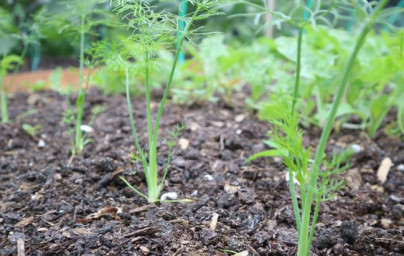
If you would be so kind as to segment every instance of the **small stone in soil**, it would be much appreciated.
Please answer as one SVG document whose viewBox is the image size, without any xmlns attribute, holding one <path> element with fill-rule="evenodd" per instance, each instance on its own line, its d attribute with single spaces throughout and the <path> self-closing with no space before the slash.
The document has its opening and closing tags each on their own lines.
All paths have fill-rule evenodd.
<svg viewBox="0 0 404 256">
<path fill-rule="evenodd" d="M 160 199 L 161 201 L 170 200 L 177 200 L 178 198 L 178 194 L 175 192 L 168 192 L 163 194 L 162 194 Z"/>
<path fill-rule="evenodd" d="M 188 150 L 185 154 L 185 158 L 191 160 L 196 160 L 198 159 L 200 155 L 198 150 L 194 149 L 190 149 L 192 150 Z"/>
<path fill-rule="evenodd" d="M 404 206 L 400 204 L 398 204 L 393 206 L 392 211 L 393 218 L 399 220 L 397 219 L 401 219 L 404 215 Z"/>
<path fill-rule="evenodd" d="M 183 157 L 177 156 L 179 157 L 175 157 L 172 162 L 172 165 L 176 166 L 180 168 L 184 168 L 186 165 L 186 163 Z"/>
</svg>

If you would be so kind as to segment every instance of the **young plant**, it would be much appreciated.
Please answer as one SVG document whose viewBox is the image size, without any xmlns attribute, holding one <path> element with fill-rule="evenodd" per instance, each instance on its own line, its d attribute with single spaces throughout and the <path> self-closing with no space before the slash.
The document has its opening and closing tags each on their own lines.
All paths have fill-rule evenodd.
<svg viewBox="0 0 404 256">
<path fill-rule="evenodd" d="M 305 148 L 302 142 L 302 133 L 299 127 L 299 120 L 295 110 L 298 93 L 299 82 L 299 78 L 296 77 L 295 89 L 293 97 L 290 101 L 283 101 L 280 103 L 271 104 L 267 109 L 270 121 L 275 127 L 271 135 L 272 139 L 269 143 L 274 149 L 262 152 L 250 158 L 250 160 L 263 156 L 281 156 L 284 160 L 285 165 L 288 166 L 290 191 L 292 196 L 292 200 L 298 235 L 298 256 L 309 256 L 321 203 L 326 200 L 333 198 L 333 192 L 339 189 L 343 185 L 331 177 L 343 171 L 347 168 L 339 166 L 342 160 L 347 158 L 348 154 L 344 153 L 334 155 L 331 161 L 325 161 L 325 149 L 343 96 L 346 90 L 349 78 L 353 69 L 355 61 L 359 52 L 363 45 L 367 36 L 375 24 L 379 22 L 381 18 L 386 12 L 383 8 L 387 4 L 388 0 L 383 0 L 376 6 L 368 4 L 363 7 L 355 1 L 350 1 L 363 15 L 367 15 L 366 23 L 363 25 L 354 47 L 346 64 L 342 76 L 339 81 L 339 85 L 326 123 L 324 128 L 313 160 L 311 160 L 310 150 Z M 301 197 L 301 203 L 299 207 L 297 199 L 297 190 L 295 187 L 295 179 L 297 182 Z M 312 206 L 315 203 L 314 212 L 312 212 Z M 297 60 L 299 59 L 299 47 Z M 296 68 L 298 73 L 299 65 Z M 298 36 L 298 41 L 302 40 Z"/>
<path fill-rule="evenodd" d="M 5 77 L 8 71 L 13 69 L 22 62 L 21 58 L 15 55 L 11 55 L 7 56 L 4 56 L 0 61 L 0 103 L 2 119 L 1 118 L 2 123 L 6 123 L 9 122 L 8 110 L 7 95 L 5 91 Z"/>
<path fill-rule="evenodd" d="M 107 48 L 113 49 L 109 55 L 113 57 L 115 61 L 125 67 L 126 83 L 126 94 L 133 139 L 143 166 L 147 184 L 147 195 L 135 188 L 123 177 L 120 178 L 132 189 L 139 195 L 147 199 L 150 204 L 159 201 L 159 196 L 164 185 L 170 162 L 170 152 L 167 160 L 165 169 L 162 177 L 159 181 L 158 174 L 157 153 L 158 135 L 162 114 L 171 88 L 179 57 L 181 51 L 185 40 L 189 40 L 196 31 L 194 27 L 194 22 L 205 19 L 213 15 L 217 15 L 217 8 L 225 1 L 219 0 L 188 0 L 189 7 L 193 7 L 194 11 L 188 12 L 186 16 L 177 17 L 178 15 L 157 10 L 146 1 L 119 0 L 111 1 L 115 8 L 116 14 L 122 15 L 124 22 L 131 34 L 131 36 L 124 42 L 125 46 L 113 44 L 103 48 Z M 145 78 L 146 96 L 146 106 L 148 141 L 148 150 L 144 151 L 140 145 L 138 136 L 132 111 L 132 106 L 130 96 L 130 80 L 133 76 L 132 72 L 143 73 Z M 172 60 L 169 76 L 166 83 L 166 87 L 157 112 L 155 120 L 153 121 L 151 107 L 151 80 L 150 71 L 157 63 L 162 61 L 162 53 L 167 51 L 174 52 L 174 57 Z M 179 29 L 179 22 L 183 22 L 186 24 L 184 29 Z M 182 35 L 177 42 L 177 33 L 181 33 Z M 174 134 L 174 136 L 183 129 L 179 128 Z M 174 144 L 168 144 L 170 150 Z M 132 60 L 135 59 L 135 64 Z"/>
<path fill-rule="evenodd" d="M 61 1 L 60 4 L 63 10 L 52 15 L 46 20 L 52 29 L 57 28 L 60 34 L 72 34 L 74 37 L 79 39 L 79 58 L 80 62 L 79 67 L 79 82 L 77 96 L 75 104 L 74 111 L 69 110 L 68 119 L 74 118 L 74 128 L 73 132 L 69 127 L 69 134 L 74 135 L 74 140 L 72 140 L 71 149 L 72 155 L 81 154 L 85 145 L 89 142 L 83 137 L 82 124 L 84 109 L 86 92 L 89 84 L 89 80 L 91 73 L 89 69 L 87 77 L 84 76 L 85 58 L 85 52 L 87 36 L 97 34 L 92 30 L 96 27 L 101 25 L 108 26 L 113 26 L 113 20 L 110 13 L 102 9 L 97 7 L 99 0 L 89 0 L 85 1 L 77 0 L 72 1 Z"/>
<path fill-rule="evenodd" d="M 23 125 L 22 123 L 22 129 L 28 134 L 32 137 L 34 138 L 39 133 L 42 128 L 42 126 L 41 125 L 37 125 L 33 126 L 29 124 L 24 123 Z"/>
</svg>

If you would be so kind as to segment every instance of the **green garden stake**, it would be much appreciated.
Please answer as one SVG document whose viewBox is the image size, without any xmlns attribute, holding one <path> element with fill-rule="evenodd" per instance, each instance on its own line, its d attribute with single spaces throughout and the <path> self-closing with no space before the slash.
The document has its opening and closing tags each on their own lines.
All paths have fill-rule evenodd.
<svg viewBox="0 0 404 256">
<path fill-rule="evenodd" d="M 307 8 L 311 9 L 313 6 L 313 2 L 315 1 L 311 0 L 307 0 L 306 4 Z M 309 19 L 310 15 L 310 13 L 306 10 L 304 11 L 304 15 L 303 17 L 305 21 Z"/>
<path fill-rule="evenodd" d="M 183 31 L 184 31 L 186 24 L 186 23 L 182 18 L 186 17 L 187 12 L 187 8 L 188 4 L 187 0 L 181 0 L 180 7 L 179 15 L 180 17 L 179 26 L 180 32 L 178 32 L 178 41 L 181 41 Z M 180 64 L 183 64 L 185 61 L 185 54 L 183 50 L 184 49 L 182 49 L 179 55 L 179 59 L 178 60 Z"/>
<path fill-rule="evenodd" d="M 354 19 L 355 13 L 355 9 L 351 14 L 346 26 L 346 30 L 350 32 L 351 30 L 352 32 L 352 29 L 355 23 L 355 17 Z"/>
<path fill-rule="evenodd" d="M 31 56 L 32 60 L 31 65 L 31 71 L 35 71 L 39 69 L 38 68 L 41 58 L 41 46 L 39 42 L 35 42 L 32 46 L 32 51 Z"/>
</svg>

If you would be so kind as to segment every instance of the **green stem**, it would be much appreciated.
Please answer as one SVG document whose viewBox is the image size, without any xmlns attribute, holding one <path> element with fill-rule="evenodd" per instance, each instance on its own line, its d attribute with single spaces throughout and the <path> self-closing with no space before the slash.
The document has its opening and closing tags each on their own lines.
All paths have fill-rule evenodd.
<svg viewBox="0 0 404 256">
<path fill-rule="evenodd" d="M 138 151 L 141 156 L 143 167 L 145 171 L 146 179 L 148 181 L 147 163 L 145 155 L 141 147 L 140 146 L 137 134 L 137 132 L 134 120 L 132 109 L 132 105 L 130 97 L 130 93 L 129 72 L 129 68 L 125 66 L 125 76 L 126 96 L 128 108 L 130 123 L 131 128 L 132 132 L 132 136 L 135 144 Z"/>
<path fill-rule="evenodd" d="M 8 89 L 11 89 L 13 86 L 16 74 L 18 73 L 21 67 L 27 53 L 28 48 L 29 44 L 24 44 L 24 47 L 22 52 L 20 56 L 20 58 L 22 62 L 17 63 L 17 64 L 14 70 L 9 84 Z"/>
<path fill-rule="evenodd" d="M 84 79 L 84 58 L 85 36 L 85 21 L 84 8 L 82 11 L 80 26 L 80 53 L 79 82 L 79 88 L 78 97 L 76 101 L 76 107 L 77 115 L 76 113 L 75 134 L 75 145 L 77 154 L 80 154 L 83 148 L 82 134 L 81 127 L 84 108 L 85 92 L 83 92 L 83 86 L 82 86 Z"/>
<path fill-rule="evenodd" d="M 150 85 L 149 66 L 149 55 L 148 51 L 146 51 L 145 56 L 145 65 L 146 63 L 145 70 L 146 90 L 146 101 L 147 119 L 148 131 L 149 147 L 151 147 L 153 139 L 152 121 L 151 106 L 151 92 Z"/>
<path fill-rule="evenodd" d="M 159 191 L 161 191 L 164 185 L 164 182 L 168 173 L 169 168 L 171 159 L 172 147 L 170 146 L 168 150 L 168 153 L 165 167 L 164 172 L 159 185 Z"/>
<path fill-rule="evenodd" d="M 148 187 L 148 196 L 150 204 L 157 201 L 159 193 L 158 184 L 158 178 L 157 155 L 157 146 L 153 140 L 152 120 L 151 107 L 151 92 L 150 87 L 149 64 L 149 54 L 146 49 L 145 56 L 145 69 L 146 91 L 146 100 L 147 120 L 148 130 L 149 152 L 149 164 L 147 169 L 144 171 L 148 173 L 149 180 Z"/>
<path fill-rule="evenodd" d="M 302 40 L 303 38 L 303 27 L 302 22 L 299 23 L 299 29 L 297 45 L 296 68 L 296 72 L 294 88 L 293 101 L 292 106 L 291 113 L 292 119 L 295 114 L 295 111 L 298 95 L 300 85 L 301 63 Z M 289 170 L 289 187 L 291 195 L 293 208 L 298 234 L 300 234 L 301 221 L 300 210 L 297 199 L 296 194 L 296 190 L 293 177 L 293 174 L 291 170 Z M 303 18 L 301 13 L 301 22 Z M 301 193 L 303 196 L 302 190 Z M 292 157 L 294 156 L 289 156 Z"/>
<path fill-rule="evenodd" d="M 149 143 L 149 166 L 147 170 L 148 190 L 148 194 L 149 202 L 153 202 L 157 201 L 160 193 L 159 188 L 158 180 L 157 159 L 157 145 L 158 133 L 160 121 L 165 104 L 170 91 L 174 75 L 178 61 L 186 35 L 192 25 L 193 21 L 200 11 L 198 6 L 190 21 L 182 32 L 183 33 L 178 43 L 177 48 L 169 76 L 168 82 L 161 101 L 158 110 L 156 118 L 153 132 L 153 136 L 150 136 L 151 127 L 151 111 L 149 108 L 148 111 Z M 149 93 L 146 92 L 146 98 L 149 102 L 147 104 L 150 108 L 150 94 L 148 69 L 146 69 L 146 89 Z M 148 56 L 146 56 L 146 61 L 148 61 Z"/>
<path fill-rule="evenodd" d="M 298 234 L 300 233 L 301 221 L 300 210 L 296 194 L 296 189 L 295 187 L 293 174 L 291 170 L 289 170 L 289 187 L 291 195 L 293 208 L 294 216 L 295 217 Z"/>
<path fill-rule="evenodd" d="M 316 197 L 316 201 L 315 208 L 314 212 L 313 217 L 312 223 L 310 231 L 308 244 L 311 245 L 314 236 L 316 224 L 318 219 L 321 202 L 321 198 L 319 193 Z M 310 251 L 310 246 L 307 247 L 306 255 L 309 255 Z"/>
<path fill-rule="evenodd" d="M 6 90 L 5 81 L 5 75 L 1 77 L 0 85 L 1 89 L 0 88 L 1 92 L 0 101 L 1 101 L 0 106 L 1 104 L 2 122 L 4 123 L 9 122 L 8 109 Z M 16 74 L 17 74 L 21 67 L 21 62 L 17 62 L 16 66 L 14 70 L 9 84 L 8 89 L 12 88 Z M 20 57 L 21 60 L 25 59 L 28 47 L 29 44 L 25 44 L 24 47 Z"/>
<path fill-rule="evenodd" d="M 326 146 L 329 138 L 338 109 L 347 86 L 349 77 L 355 63 L 356 58 L 365 41 L 366 37 L 371 30 L 376 16 L 383 7 L 387 4 L 387 0 L 383 0 L 376 8 L 370 19 L 361 32 L 358 38 L 354 49 L 350 56 L 346 65 L 331 109 L 329 115 L 326 125 L 323 130 L 316 153 L 313 168 L 310 177 L 308 190 L 305 199 L 305 203 L 302 207 L 303 212 L 302 217 L 301 236 L 299 236 L 299 241 L 298 256 L 307 256 L 307 252 L 309 252 L 311 244 L 309 244 L 309 229 L 311 209 L 313 201 L 314 190 L 317 185 L 317 181 L 319 174 L 321 164 Z M 315 226 L 315 223 L 311 224 Z"/>
<path fill-rule="evenodd" d="M 295 78 L 294 91 L 292 107 L 292 116 L 293 116 L 295 109 L 297 101 L 300 83 L 301 65 L 301 60 L 302 44 L 303 34 L 304 30 L 302 24 L 301 24 L 299 28 L 298 38 L 297 49 L 296 71 L 296 76 Z"/>
<path fill-rule="evenodd" d="M 157 143 L 158 134 L 158 130 L 160 123 L 161 116 L 163 111 L 166 100 L 170 91 L 171 86 L 176 68 L 178 62 L 178 58 L 180 53 L 186 36 L 185 37 L 186 34 L 189 30 L 195 18 L 198 14 L 200 10 L 199 6 L 197 8 L 193 15 L 191 19 L 188 23 L 186 27 L 183 32 L 183 35 L 180 40 L 178 44 L 172 67 L 170 73 L 167 85 L 161 101 L 159 107 L 158 112 L 156 118 L 155 126 L 153 136 L 153 143 Z"/>
<path fill-rule="evenodd" d="M 8 115 L 7 104 L 7 96 L 5 92 L 5 86 L 4 77 L 5 76 L 1 75 L 0 80 L 0 88 L 1 92 L 0 98 L 1 104 L 2 122 L 3 123 L 5 123 L 9 121 Z"/>
</svg>

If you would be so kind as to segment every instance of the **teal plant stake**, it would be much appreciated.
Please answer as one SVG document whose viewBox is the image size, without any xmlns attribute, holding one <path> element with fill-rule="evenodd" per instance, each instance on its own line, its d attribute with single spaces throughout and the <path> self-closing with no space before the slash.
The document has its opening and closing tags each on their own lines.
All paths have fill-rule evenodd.
<svg viewBox="0 0 404 256">
<path fill-rule="evenodd" d="M 184 18 L 185 18 L 187 14 L 187 10 L 188 4 L 187 0 L 181 0 L 180 6 L 179 17 L 180 15 L 179 24 L 179 28 L 180 30 L 178 34 L 178 42 L 180 42 L 183 35 L 182 34 L 185 28 L 186 24 Z M 180 64 L 183 64 L 185 61 L 185 54 L 183 49 L 182 49 L 179 54 L 179 58 L 178 60 Z"/>
<path fill-rule="evenodd" d="M 307 0 L 307 1 L 306 5 L 308 9 L 311 9 L 313 6 L 313 0 Z M 305 21 L 309 19 L 310 14 L 306 9 L 304 12 L 304 17 L 303 15 L 304 21 Z"/>
<path fill-rule="evenodd" d="M 31 67 L 31 71 L 35 71 L 38 70 L 38 67 L 40 63 L 41 57 L 41 46 L 40 42 L 34 42 L 32 46 L 32 51 L 31 56 L 32 60 Z"/>
<path fill-rule="evenodd" d="M 355 9 L 351 14 L 346 26 L 346 30 L 350 32 L 351 30 L 352 32 L 352 29 L 355 23 L 355 17 L 354 19 L 355 13 Z"/>
</svg>

